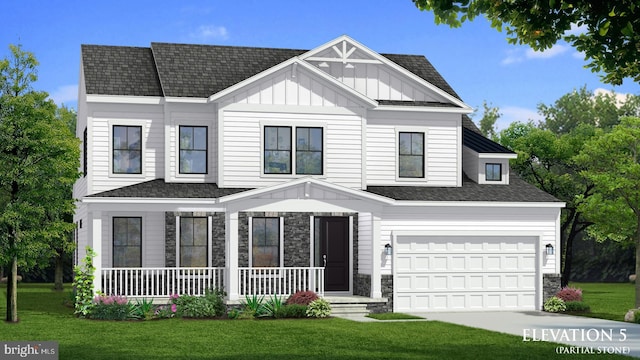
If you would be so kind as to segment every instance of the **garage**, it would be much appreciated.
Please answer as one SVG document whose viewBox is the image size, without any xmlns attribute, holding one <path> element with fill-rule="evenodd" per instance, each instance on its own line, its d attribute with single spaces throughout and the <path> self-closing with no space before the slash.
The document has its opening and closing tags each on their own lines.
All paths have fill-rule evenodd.
<svg viewBox="0 0 640 360">
<path fill-rule="evenodd" d="M 464 311 L 535 310 L 539 285 L 536 252 L 539 237 L 531 236 L 445 236 L 399 235 L 394 237 L 393 266 L 394 312 Z"/>
</svg>

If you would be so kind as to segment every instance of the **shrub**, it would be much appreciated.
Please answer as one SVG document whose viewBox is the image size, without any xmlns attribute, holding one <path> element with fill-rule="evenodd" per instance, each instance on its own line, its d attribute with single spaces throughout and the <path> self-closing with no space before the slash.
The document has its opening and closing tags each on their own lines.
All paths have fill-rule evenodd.
<svg viewBox="0 0 640 360">
<path fill-rule="evenodd" d="M 638 310 L 634 311 L 634 315 L 633 320 L 634 323 L 640 324 L 640 311 L 636 311 Z"/>
<path fill-rule="evenodd" d="M 275 315 L 276 318 L 305 318 L 306 314 L 307 306 L 298 304 L 291 304 L 289 305 L 285 305 L 278 310 Z"/>
<path fill-rule="evenodd" d="M 306 313 L 307 317 L 324 318 L 329 316 L 331 312 L 331 308 L 329 302 L 322 298 L 318 298 L 310 303 L 306 309 Z"/>
<path fill-rule="evenodd" d="M 319 298 L 315 292 L 311 291 L 298 291 L 289 297 L 286 302 L 287 305 L 296 304 L 303 305 L 307 306 L 308 305 L 315 300 Z"/>
<path fill-rule="evenodd" d="M 565 304 L 567 313 L 568 312 L 590 312 L 590 307 L 585 303 L 581 301 L 566 301 Z"/>
<path fill-rule="evenodd" d="M 559 298 L 566 302 L 573 301 L 581 302 L 582 300 L 582 290 L 580 289 L 568 287 L 564 287 L 555 295 Z"/>
<path fill-rule="evenodd" d="M 566 309 L 565 301 L 555 296 L 553 296 L 546 301 L 543 308 L 545 311 L 554 313 L 557 312 L 564 312 Z"/>
<path fill-rule="evenodd" d="M 136 304 L 132 304 L 133 308 L 133 313 L 136 318 L 143 319 L 147 320 L 153 318 L 156 314 L 156 307 L 154 306 L 152 301 L 145 299 L 140 300 L 136 300 Z"/>
<path fill-rule="evenodd" d="M 176 305 L 175 310 L 176 315 L 180 317 L 197 318 L 207 318 L 220 317 L 225 313 L 226 307 L 224 303 L 224 292 L 216 289 L 217 290 L 206 291 L 204 296 L 198 296 L 184 295 L 180 296 L 172 295 L 170 300 L 173 306 Z"/>
<path fill-rule="evenodd" d="M 251 296 L 245 295 L 245 300 L 241 301 L 242 310 L 238 314 L 237 318 L 242 319 L 252 319 L 255 317 L 260 317 L 265 315 L 264 296 L 259 297 L 256 295 Z"/>
<path fill-rule="evenodd" d="M 86 247 L 86 257 L 82 260 L 83 266 L 74 266 L 74 278 L 73 282 L 74 294 L 74 314 L 83 317 L 88 316 L 94 305 L 93 299 L 94 281 L 94 274 L 95 268 L 92 261 L 96 254 L 90 247 Z"/>
<path fill-rule="evenodd" d="M 283 303 L 282 298 L 274 295 L 264 303 L 263 310 L 264 308 L 264 316 L 271 317 L 275 317 L 277 312 L 283 307 Z"/>
<path fill-rule="evenodd" d="M 101 320 L 127 320 L 136 318 L 135 310 L 135 306 L 129 303 L 125 296 L 113 296 L 99 295 L 94 298 L 94 303 L 93 307 L 88 315 L 89 318 Z"/>
</svg>

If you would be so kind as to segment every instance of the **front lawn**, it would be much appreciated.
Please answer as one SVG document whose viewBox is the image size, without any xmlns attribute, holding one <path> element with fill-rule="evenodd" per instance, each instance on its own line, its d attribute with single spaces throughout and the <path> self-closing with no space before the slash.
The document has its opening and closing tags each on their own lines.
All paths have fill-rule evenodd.
<svg viewBox="0 0 640 360">
<path fill-rule="evenodd" d="M 624 316 L 628 310 L 634 308 L 635 300 L 635 284 L 627 283 L 571 283 L 569 286 L 582 289 L 583 297 L 583 302 L 590 306 L 592 312 L 588 313 L 575 314 L 578 315 L 620 321 L 624 321 Z"/>
<path fill-rule="evenodd" d="M 61 305 L 69 295 L 51 292 L 51 285 L 19 284 L 19 316 L 21 320 L 18 324 L 0 323 L 0 340 L 59 341 L 59 359 L 261 359 L 500 359 L 523 358 L 531 359 L 568 358 L 555 352 L 556 344 L 539 342 L 523 342 L 521 337 L 508 335 L 433 321 L 407 322 L 372 322 L 362 323 L 341 319 L 243 320 L 190 320 L 176 319 L 145 321 L 100 321 L 79 319 L 72 316 L 72 309 Z M 3 285 L 0 295 L 0 314 L 5 315 L 5 289 Z M 600 355 L 598 359 L 614 358 L 614 355 Z"/>
</svg>

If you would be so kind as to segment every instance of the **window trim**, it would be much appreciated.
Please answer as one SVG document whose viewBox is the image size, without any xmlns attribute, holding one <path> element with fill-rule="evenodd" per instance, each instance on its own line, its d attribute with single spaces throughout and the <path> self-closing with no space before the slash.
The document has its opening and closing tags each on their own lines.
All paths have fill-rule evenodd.
<svg viewBox="0 0 640 360">
<path fill-rule="evenodd" d="M 256 218 L 279 219 L 279 265 L 276 267 L 266 267 L 275 269 L 284 267 L 284 217 L 280 216 L 257 216 L 253 217 L 251 215 L 248 219 L 248 264 L 249 268 L 253 268 L 253 219 Z"/>
<path fill-rule="evenodd" d="M 485 162 L 484 177 L 486 182 L 501 182 L 503 181 L 502 170 L 502 163 L 495 163 L 487 162 L 486 164 Z M 497 179 L 493 178 L 490 179 L 488 170 L 489 166 L 498 166 L 498 175 L 499 175 Z"/>
<path fill-rule="evenodd" d="M 205 125 L 185 125 L 179 124 L 176 135 L 178 144 L 177 145 L 178 155 L 177 153 L 178 160 L 177 162 L 178 174 L 183 175 L 208 175 L 209 171 L 209 127 Z M 188 128 L 204 128 L 206 141 L 205 142 L 206 147 L 204 150 L 182 149 L 181 144 L 181 138 L 180 134 L 183 127 Z M 201 151 L 205 151 L 205 172 L 182 172 L 181 159 L 181 150 Z"/>
<path fill-rule="evenodd" d="M 416 131 L 416 129 L 400 128 L 396 128 L 396 138 L 395 142 L 396 150 L 395 154 L 396 162 L 395 170 L 396 174 L 396 181 L 420 181 L 424 182 L 427 178 L 427 159 L 426 152 L 427 132 L 425 128 L 423 131 Z M 401 156 L 408 156 L 406 155 L 400 155 L 400 135 L 405 133 L 414 134 L 420 134 L 423 136 L 422 153 L 422 176 L 414 177 L 401 176 L 400 171 L 400 160 Z"/>
<path fill-rule="evenodd" d="M 326 163 L 327 159 L 326 152 L 326 128 L 327 126 L 325 122 L 305 121 L 306 120 L 296 121 L 284 120 L 280 121 L 264 120 L 260 122 L 260 177 L 267 178 L 297 178 L 311 176 L 318 178 L 326 178 Z M 291 127 L 291 173 L 265 173 L 265 127 Z M 322 135 L 322 174 L 298 174 L 296 165 L 297 137 L 297 128 L 316 128 L 321 129 Z"/>
<path fill-rule="evenodd" d="M 109 172 L 108 176 L 111 178 L 144 178 L 146 171 L 145 166 L 146 162 L 145 158 L 146 146 L 146 140 L 145 136 L 146 132 L 146 122 L 138 120 L 109 120 L 108 125 L 109 139 L 108 143 L 109 149 L 109 155 L 108 159 L 109 163 Z M 113 172 L 113 130 L 114 126 L 136 126 L 141 127 L 141 173 L 117 173 Z"/>
<path fill-rule="evenodd" d="M 294 158 L 295 151 L 295 147 L 293 143 L 293 134 L 295 127 L 286 125 L 266 125 L 262 127 L 262 167 L 262 173 L 265 175 L 290 175 L 294 174 L 295 159 Z M 266 151 L 289 151 L 289 172 L 275 173 L 266 173 Z M 273 149 L 267 150 L 266 146 L 267 146 L 266 136 L 267 128 L 275 128 L 279 130 L 281 128 L 289 128 L 289 140 L 290 150 L 285 150 Z"/>
<path fill-rule="evenodd" d="M 111 263 L 113 268 L 122 268 L 115 265 L 115 233 L 116 235 L 115 229 L 115 225 L 116 219 L 140 219 L 140 263 L 139 267 L 143 267 L 143 251 L 144 253 L 143 241 L 144 231 L 143 227 L 144 225 L 142 216 L 112 216 L 111 237 L 112 242 L 111 251 Z"/>
<path fill-rule="evenodd" d="M 207 263 L 206 267 L 211 268 L 212 266 L 212 227 L 213 223 L 212 220 L 212 216 L 176 216 L 175 231 L 176 253 L 175 268 L 183 268 L 180 263 L 180 249 L 181 245 L 180 242 L 181 236 L 180 231 L 181 219 L 182 217 L 189 218 L 207 218 Z M 199 266 L 194 268 L 200 268 Z M 183 267 L 186 268 L 191 268 L 189 267 Z"/>
</svg>

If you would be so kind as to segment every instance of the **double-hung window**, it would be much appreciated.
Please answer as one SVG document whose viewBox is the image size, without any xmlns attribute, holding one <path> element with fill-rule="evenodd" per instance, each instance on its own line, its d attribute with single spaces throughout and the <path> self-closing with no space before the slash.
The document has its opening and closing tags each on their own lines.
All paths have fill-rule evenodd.
<svg viewBox="0 0 640 360">
<path fill-rule="evenodd" d="M 112 163 L 113 169 L 113 173 L 118 174 L 141 174 L 142 164 L 142 126 L 129 126 L 115 125 L 113 128 L 113 159 Z"/>
<path fill-rule="evenodd" d="M 142 245 L 142 217 L 113 217 L 113 267 L 141 267 Z"/>
<path fill-rule="evenodd" d="M 207 174 L 207 139 L 208 139 L 206 126 L 179 126 L 179 172 L 182 174 Z"/>
<path fill-rule="evenodd" d="M 288 174 L 307 175 L 323 175 L 323 127 L 318 127 L 264 126 L 264 174 Z M 295 141 L 292 143 L 292 136 L 295 132 Z"/>
<path fill-rule="evenodd" d="M 251 234 L 251 266 L 256 267 L 281 267 L 281 253 L 280 249 L 281 241 L 281 219 L 277 217 L 255 217 L 250 219 L 252 227 Z"/>
<path fill-rule="evenodd" d="M 180 256 L 179 263 L 180 267 L 208 267 L 208 217 L 180 217 L 180 236 L 179 252 Z"/>
<path fill-rule="evenodd" d="M 486 163 L 485 166 L 485 180 L 488 181 L 502 181 L 502 167 L 500 163 Z"/>
<path fill-rule="evenodd" d="M 399 144 L 398 149 L 399 169 L 398 174 L 400 178 L 424 178 L 425 174 L 424 143 L 424 133 L 418 132 L 399 132 Z"/>
</svg>

